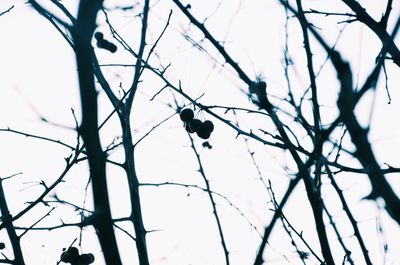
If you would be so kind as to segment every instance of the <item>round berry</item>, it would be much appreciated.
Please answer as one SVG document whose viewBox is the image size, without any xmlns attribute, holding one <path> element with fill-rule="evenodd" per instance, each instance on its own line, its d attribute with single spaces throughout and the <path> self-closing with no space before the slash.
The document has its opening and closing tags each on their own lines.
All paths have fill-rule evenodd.
<svg viewBox="0 0 400 265">
<path fill-rule="evenodd" d="M 113 53 L 115 53 L 117 50 L 117 46 L 113 43 L 110 42 L 109 45 L 108 50 Z"/>
<path fill-rule="evenodd" d="M 214 125 L 212 121 L 208 120 L 204 121 L 202 126 L 204 129 L 205 130 L 211 133 L 214 129 Z"/>
<path fill-rule="evenodd" d="M 103 40 L 104 37 L 103 33 L 99 32 L 96 32 L 94 35 L 95 39 L 98 40 Z"/>
<path fill-rule="evenodd" d="M 78 264 L 87 265 L 93 263 L 95 259 L 94 255 L 90 253 L 88 253 L 80 255 L 78 261 L 79 261 Z"/>
<path fill-rule="evenodd" d="M 202 146 L 205 148 L 212 149 L 212 145 L 207 141 L 206 141 L 202 143 Z"/>
<path fill-rule="evenodd" d="M 197 119 L 192 119 L 194 120 L 191 120 L 188 124 L 191 129 L 193 132 L 197 132 L 202 126 L 203 124 L 201 120 Z"/>
<path fill-rule="evenodd" d="M 187 122 L 191 121 L 194 117 L 194 112 L 190 109 L 183 109 L 180 113 L 180 117 L 182 121 Z"/>
<path fill-rule="evenodd" d="M 73 247 L 70 247 L 70 248 L 62 253 L 61 257 L 61 261 L 68 263 L 71 263 L 76 262 L 79 256 L 79 252 L 77 248 Z"/>
<path fill-rule="evenodd" d="M 105 48 L 107 45 L 107 41 L 102 39 L 99 39 L 96 44 L 98 48 L 105 49 Z"/>
<path fill-rule="evenodd" d="M 202 139 L 208 139 L 210 137 L 211 133 L 212 132 L 209 132 L 200 128 L 201 129 L 196 132 L 199 138 L 200 137 Z"/>
<path fill-rule="evenodd" d="M 117 50 L 117 46 L 111 42 L 110 42 L 106 40 L 101 41 L 103 42 L 103 44 L 102 48 L 107 50 L 113 53 L 115 53 Z"/>
</svg>

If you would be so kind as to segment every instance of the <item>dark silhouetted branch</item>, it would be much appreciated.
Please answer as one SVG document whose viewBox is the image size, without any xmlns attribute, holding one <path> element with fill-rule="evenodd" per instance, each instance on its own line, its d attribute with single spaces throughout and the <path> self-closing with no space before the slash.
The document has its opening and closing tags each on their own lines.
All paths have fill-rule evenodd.
<svg viewBox="0 0 400 265">
<path fill-rule="evenodd" d="M 76 55 L 78 70 L 79 84 L 81 96 L 82 116 L 80 131 L 86 147 L 91 177 L 92 181 L 94 204 L 95 209 L 94 216 L 94 227 L 96 228 L 101 247 L 103 251 L 106 264 L 111 265 L 121 265 L 122 263 L 119 254 L 112 223 L 108 194 L 105 169 L 106 165 L 105 156 L 101 147 L 98 130 L 98 119 L 97 94 L 94 81 L 94 73 L 92 61 L 92 52 L 91 39 L 95 28 L 95 24 L 98 11 L 102 5 L 102 1 L 93 2 L 82 0 L 79 5 L 77 21 L 73 29 L 73 38 L 75 43 Z"/>
<path fill-rule="evenodd" d="M 14 7 L 14 5 L 11 6 L 11 7 L 6 10 L 1 12 L 0 15 L 1 16 L 11 11 Z"/>
<path fill-rule="evenodd" d="M 325 204 L 323 205 L 324 209 L 324 210 L 329 219 L 329 221 L 334 231 L 341 246 L 345 253 L 345 257 L 351 265 L 354 265 L 354 262 L 351 256 L 352 252 L 349 250 L 344 242 L 336 223 L 335 222 L 333 217 L 330 213 Z"/>
<path fill-rule="evenodd" d="M 368 254 L 368 251 L 363 240 L 360 232 L 358 228 L 357 222 L 354 217 L 345 199 L 342 191 L 337 184 L 331 171 L 329 167 L 326 166 L 327 174 L 330 180 L 332 185 L 336 191 L 337 194 L 342 204 L 344 210 L 353 228 L 354 232 L 355 235 L 359 244 L 363 255 L 367 265 L 372 265 L 372 263 Z"/>
<path fill-rule="evenodd" d="M 382 43 L 382 45 L 387 45 L 387 52 L 392 56 L 391 58 L 396 65 L 400 67 L 400 52 L 393 39 L 390 35 L 386 30 L 387 20 L 389 15 L 390 9 L 390 3 L 388 3 L 388 8 L 383 18 L 382 23 L 376 21 L 366 12 L 365 8 L 362 7 L 360 3 L 354 0 L 341 0 L 354 11 L 356 15 L 358 20 L 364 24 L 374 32 L 378 36 Z M 383 54 L 380 55 L 383 56 Z"/>
<path fill-rule="evenodd" d="M 301 240 L 315 258 L 322 264 L 324 263 L 323 261 L 312 248 L 307 242 L 304 238 L 302 232 L 298 232 L 291 224 L 284 214 L 282 210 L 278 210 L 279 206 L 276 200 L 274 192 L 272 188 L 271 182 L 269 182 L 269 188 L 271 195 L 273 204 L 275 208 L 275 211 L 278 211 L 279 217 L 285 227 L 285 230 L 289 231 L 289 227 Z M 299 250 L 293 241 L 292 244 L 293 246 L 294 244 L 299 255 L 303 262 L 304 264 L 304 253 L 299 251 Z M 287 225 L 288 227 L 285 226 Z"/>
<path fill-rule="evenodd" d="M 1 218 L 3 223 L 6 223 L 5 227 L 12 246 L 14 256 L 14 260 L 12 263 L 16 265 L 24 265 L 25 263 L 23 254 L 20 243 L 20 237 L 16 234 L 14 226 L 12 220 L 10 220 L 12 216 L 11 215 L 9 211 L 8 206 L 3 188 L 3 179 L 0 178 L 0 204 Z"/>
<path fill-rule="evenodd" d="M 143 71 L 142 70 L 142 64 L 145 46 L 146 46 L 146 36 L 148 24 L 149 4 L 150 6 L 149 0 L 145 0 L 144 2 L 144 6 L 142 16 L 142 23 L 141 36 L 139 48 L 137 55 L 136 65 L 132 83 L 131 88 L 131 92 L 126 101 L 126 106 L 125 111 L 131 111 L 132 107 L 133 100 L 139 83 L 139 79 Z"/>
<path fill-rule="evenodd" d="M 190 21 L 192 23 L 204 34 L 205 38 L 209 40 L 213 45 L 220 53 L 229 65 L 231 65 L 238 74 L 240 78 L 241 79 L 249 86 L 251 85 L 252 81 L 246 74 L 239 66 L 230 56 L 225 50 L 225 49 L 212 35 L 203 24 L 198 21 L 182 3 L 178 0 L 172 0 L 178 7 L 186 16 Z"/>
<path fill-rule="evenodd" d="M 301 179 L 298 175 L 296 178 L 291 180 L 287 189 L 281 201 L 277 206 L 274 212 L 274 214 L 270 222 L 266 227 L 264 231 L 263 237 L 258 250 L 254 265 L 261 265 L 264 263 L 263 256 L 264 251 L 267 244 L 270 236 L 276 223 L 281 216 L 281 213 L 284 207 L 291 195 L 298 183 L 299 183 Z"/>
<path fill-rule="evenodd" d="M 189 133 L 187 133 L 190 140 L 192 149 L 195 155 L 199 168 L 199 172 L 201 175 L 203 179 L 206 186 L 206 190 L 210 200 L 213 210 L 213 214 L 215 218 L 217 225 L 221 242 L 225 257 L 225 264 L 228 265 L 230 264 L 229 252 L 227 248 L 226 242 L 222 228 L 220 217 L 218 213 L 216 205 L 215 200 L 211 191 L 211 189 L 209 181 L 206 175 L 204 170 L 202 161 L 198 152 L 194 144 L 194 143 L 193 139 Z"/>
</svg>

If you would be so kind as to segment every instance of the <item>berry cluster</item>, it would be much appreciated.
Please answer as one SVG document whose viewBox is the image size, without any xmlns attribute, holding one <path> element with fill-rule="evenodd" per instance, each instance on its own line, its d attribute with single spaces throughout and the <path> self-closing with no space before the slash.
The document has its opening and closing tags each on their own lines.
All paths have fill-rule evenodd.
<svg viewBox="0 0 400 265">
<path fill-rule="evenodd" d="M 196 133 L 200 138 L 204 139 L 208 139 L 214 129 L 214 124 L 209 120 L 205 120 L 203 123 L 201 120 L 197 119 L 194 118 L 194 112 L 190 109 L 186 108 L 188 109 L 183 109 L 180 113 L 180 117 L 183 122 L 184 122 L 186 131 L 190 133 Z"/>
<path fill-rule="evenodd" d="M 117 50 L 117 46 L 114 44 L 104 39 L 104 37 L 103 33 L 99 32 L 96 32 L 94 35 L 94 36 L 97 41 L 97 47 L 103 49 L 107 50 L 113 53 L 115 53 Z"/>
<path fill-rule="evenodd" d="M 67 250 L 63 249 L 63 252 L 61 256 L 61 261 L 66 263 L 70 263 L 72 265 L 88 265 L 94 262 L 95 259 L 93 254 L 89 253 L 81 254 L 80 255 L 78 249 L 75 247 L 69 247 Z"/>
</svg>

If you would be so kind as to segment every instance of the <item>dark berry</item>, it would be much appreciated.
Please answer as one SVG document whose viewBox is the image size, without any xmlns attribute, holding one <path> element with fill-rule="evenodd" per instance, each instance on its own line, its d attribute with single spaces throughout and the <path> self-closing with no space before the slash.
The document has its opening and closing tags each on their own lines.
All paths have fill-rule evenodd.
<svg viewBox="0 0 400 265">
<path fill-rule="evenodd" d="M 115 53 L 117 50 L 117 46 L 113 43 L 109 42 L 108 49 L 106 49 L 113 53 Z"/>
<path fill-rule="evenodd" d="M 204 121 L 202 126 L 204 129 L 205 130 L 210 132 L 211 133 L 214 129 L 214 125 L 212 121 L 208 120 L 207 120 L 205 121 Z"/>
<path fill-rule="evenodd" d="M 211 144 L 207 141 L 206 141 L 202 143 L 202 146 L 205 148 L 212 149 L 212 148 Z"/>
<path fill-rule="evenodd" d="M 77 248 L 73 247 L 70 247 L 70 248 L 62 253 L 61 257 L 61 261 L 68 263 L 71 263 L 76 262 L 79 256 L 79 252 Z"/>
<path fill-rule="evenodd" d="M 114 44 L 106 40 L 104 40 L 104 44 L 103 48 L 113 53 L 117 51 L 117 46 Z"/>
<path fill-rule="evenodd" d="M 200 128 L 200 130 L 196 132 L 199 138 L 200 137 L 202 139 L 208 139 L 210 137 L 211 133 L 212 132 L 209 132 Z"/>
<path fill-rule="evenodd" d="M 182 121 L 187 122 L 191 121 L 192 120 L 194 116 L 194 112 L 190 109 L 183 109 L 180 113 L 180 117 Z"/>
<path fill-rule="evenodd" d="M 98 48 L 105 49 L 105 48 L 107 45 L 107 41 L 102 39 L 99 39 L 96 44 Z"/>
<path fill-rule="evenodd" d="M 104 38 L 104 37 L 103 33 L 100 32 L 96 32 L 94 35 L 95 39 L 98 40 L 103 40 Z"/>
<path fill-rule="evenodd" d="M 193 132 L 197 132 L 201 127 L 203 124 L 201 120 L 197 119 L 192 119 L 194 120 L 191 120 L 188 124 L 190 128 Z"/>
<path fill-rule="evenodd" d="M 77 263 L 81 265 L 87 265 L 93 263 L 95 259 L 94 255 L 90 253 L 86 253 L 81 255 L 80 255 L 78 259 L 78 262 Z"/>
<path fill-rule="evenodd" d="M 113 53 L 115 53 L 117 50 L 117 46 L 114 44 L 104 39 L 99 39 L 97 42 L 97 47 L 103 49 L 107 50 Z"/>
<path fill-rule="evenodd" d="M 193 131 L 189 124 L 190 123 L 185 123 L 185 130 L 190 133 L 195 133 L 195 131 Z"/>
</svg>

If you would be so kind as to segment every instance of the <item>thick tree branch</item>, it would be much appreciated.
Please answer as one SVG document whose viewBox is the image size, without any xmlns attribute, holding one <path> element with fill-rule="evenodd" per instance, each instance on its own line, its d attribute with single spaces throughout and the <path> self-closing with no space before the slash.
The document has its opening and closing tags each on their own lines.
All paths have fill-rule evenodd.
<svg viewBox="0 0 400 265">
<path fill-rule="evenodd" d="M 353 111 L 358 101 L 362 97 L 361 90 L 364 94 L 369 88 L 374 86 L 379 75 L 379 71 L 386 51 L 390 53 L 391 46 L 390 42 L 384 42 L 383 47 L 382 56 L 375 67 L 373 72 L 368 78 L 364 88 L 362 88 L 358 94 L 353 91 L 352 73 L 348 63 L 344 61 L 339 53 L 327 45 L 327 44 L 320 35 L 314 28 L 309 26 L 308 28 L 313 34 L 317 40 L 329 55 L 337 73 L 337 77 L 340 83 L 340 92 L 338 102 L 338 106 L 340 111 L 340 115 L 331 126 L 331 128 L 341 120 L 344 122 L 351 136 L 351 140 L 355 145 L 357 150 L 355 155 L 362 165 L 366 170 L 372 185 L 372 190 L 371 197 L 382 197 L 386 203 L 386 208 L 388 212 L 396 222 L 400 223 L 400 201 L 385 178 L 376 160 L 369 142 L 366 130 L 361 127 L 357 120 Z M 347 2 L 355 8 L 361 8 L 360 12 L 365 12 L 358 3 L 351 0 L 342 0 Z M 299 13 L 285 2 L 281 0 L 281 3 L 289 8 L 297 17 Z M 390 38 L 391 40 L 396 34 L 399 27 L 399 19 Z"/>
<path fill-rule="evenodd" d="M 149 261 L 147 248 L 146 237 L 147 232 L 144 226 L 140 196 L 139 189 L 139 182 L 138 177 L 136 172 L 135 159 L 135 149 L 132 140 L 132 133 L 131 125 L 129 117 L 129 113 L 125 112 L 125 115 L 120 116 L 120 120 L 122 129 L 123 145 L 125 153 L 125 161 L 123 165 L 127 175 L 130 195 L 131 213 L 130 217 L 133 223 L 135 231 L 137 252 L 138 252 L 139 260 L 140 265 L 148 265 Z"/>
<path fill-rule="evenodd" d="M 3 221 L 7 223 L 5 226 L 6 230 L 12 246 L 14 257 L 14 262 L 12 262 L 16 265 L 24 265 L 25 263 L 23 254 L 20 243 L 20 237 L 17 235 L 12 221 L 8 220 L 11 219 L 11 215 L 9 211 L 8 206 L 3 188 L 3 179 L 0 178 L 0 205 L 1 217 Z"/>
<path fill-rule="evenodd" d="M 366 11 L 360 4 L 360 3 L 354 0 L 341 0 L 354 11 L 356 15 L 358 20 L 363 23 L 368 27 L 378 36 L 382 43 L 382 45 L 387 45 L 387 51 L 392 57 L 393 62 L 400 67 L 400 52 L 389 33 L 386 31 L 387 19 L 389 15 L 390 9 L 390 4 L 388 4 L 388 8 L 389 8 L 386 12 L 387 15 L 383 17 L 382 23 L 375 21 Z M 380 55 L 383 56 L 383 54 Z"/>
<path fill-rule="evenodd" d="M 95 212 L 94 215 L 94 223 L 104 255 L 105 260 L 107 265 L 122 265 L 114 233 L 110 209 L 107 186 L 105 165 L 106 167 L 105 157 L 100 142 L 98 130 L 97 103 L 97 94 L 94 82 L 94 72 L 92 62 L 92 51 L 91 40 L 95 25 L 97 13 L 102 4 L 102 0 L 94 2 L 82 0 L 79 6 L 77 21 L 73 29 L 73 36 L 75 43 L 79 82 L 81 96 L 82 116 L 82 121 L 80 129 L 82 137 L 84 141 L 87 152 L 92 182 L 93 190 Z"/>
<path fill-rule="evenodd" d="M 395 193 L 385 178 L 376 159 L 368 138 L 368 131 L 361 127 L 354 113 L 355 104 L 354 101 L 354 93 L 352 87 L 352 76 L 350 68 L 348 64 L 341 61 L 339 54 L 332 60 L 336 60 L 336 68 L 341 85 L 341 89 L 338 101 L 338 105 L 341 115 L 341 117 L 347 128 L 350 134 L 352 141 L 356 147 L 355 155 L 362 165 L 366 170 L 372 185 L 371 199 L 372 198 L 382 197 L 386 203 L 385 207 L 390 216 L 398 223 L 400 224 L 400 200 Z"/>
</svg>

